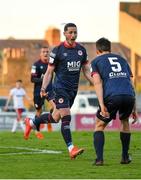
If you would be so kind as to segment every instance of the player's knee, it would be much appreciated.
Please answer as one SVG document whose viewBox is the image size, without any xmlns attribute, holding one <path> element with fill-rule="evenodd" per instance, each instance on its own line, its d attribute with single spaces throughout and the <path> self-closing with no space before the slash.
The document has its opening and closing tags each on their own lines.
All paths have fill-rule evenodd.
<svg viewBox="0 0 141 180">
<path fill-rule="evenodd" d="M 62 124 L 66 124 L 69 125 L 71 121 L 71 115 L 67 115 L 63 117 L 62 118 Z"/>
<path fill-rule="evenodd" d="M 60 107 L 59 112 L 62 118 L 65 117 L 70 116 L 70 108 L 66 107 L 67 108 L 61 108 Z M 71 118 L 70 117 L 70 119 L 71 119 Z"/>
<path fill-rule="evenodd" d="M 106 126 L 106 124 L 102 121 L 96 121 L 95 126 L 95 130 L 99 131 L 103 131 Z"/>
<path fill-rule="evenodd" d="M 130 128 L 129 125 L 123 125 L 121 129 L 122 132 L 130 132 Z"/>
<path fill-rule="evenodd" d="M 53 114 L 50 114 L 49 119 L 49 121 L 47 122 L 52 123 L 58 123 L 59 122 L 57 118 L 56 120 L 56 118 L 51 115 Z"/>
<path fill-rule="evenodd" d="M 56 123 L 58 123 L 60 119 L 60 115 L 58 110 L 56 109 L 55 111 L 54 109 L 52 113 L 50 113 L 51 117 L 55 120 L 53 121 L 56 121 Z"/>
<path fill-rule="evenodd" d="M 121 131 L 125 132 L 129 132 L 130 130 L 129 122 L 127 118 L 126 120 L 121 120 Z"/>
</svg>

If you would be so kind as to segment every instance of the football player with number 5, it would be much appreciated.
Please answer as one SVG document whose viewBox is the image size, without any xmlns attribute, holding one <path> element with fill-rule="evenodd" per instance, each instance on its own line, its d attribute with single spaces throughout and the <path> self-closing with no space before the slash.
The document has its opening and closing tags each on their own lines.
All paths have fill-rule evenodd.
<svg viewBox="0 0 141 180">
<path fill-rule="evenodd" d="M 108 39 L 102 38 L 96 42 L 96 50 L 97 56 L 91 63 L 91 75 L 93 78 L 93 82 L 95 89 L 99 102 L 99 110 L 97 111 L 95 127 L 94 134 L 94 146 L 96 153 L 96 159 L 94 163 L 96 165 L 103 165 L 103 159 L 104 137 L 104 129 L 109 122 L 113 119 L 117 119 L 116 118 L 117 111 L 119 114 L 119 118 L 121 122 L 121 129 L 120 136 L 122 147 L 122 153 L 121 164 L 127 164 L 131 162 L 131 159 L 128 152 L 130 143 L 130 137 L 131 135 L 129 125 L 129 117 L 132 112 L 134 119 L 133 123 L 135 123 L 137 119 L 135 103 L 135 92 L 133 87 L 131 78 L 133 77 L 129 66 L 127 62 L 124 58 L 119 55 L 111 53 L 111 43 Z"/>
</svg>

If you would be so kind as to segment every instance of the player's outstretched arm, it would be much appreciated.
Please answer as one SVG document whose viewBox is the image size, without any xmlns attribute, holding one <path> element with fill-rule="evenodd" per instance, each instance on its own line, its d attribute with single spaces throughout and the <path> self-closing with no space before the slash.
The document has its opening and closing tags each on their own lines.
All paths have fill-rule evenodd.
<svg viewBox="0 0 141 180">
<path fill-rule="evenodd" d="M 52 65 L 48 65 L 48 67 L 43 79 L 41 90 L 41 94 L 40 92 L 41 97 L 48 95 L 44 93 L 46 92 L 45 91 L 47 87 L 51 81 L 52 80 L 55 67 Z"/>
<path fill-rule="evenodd" d="M 138 121 L 138 115 L 136 105 L 136 101 L 135 99 L 134 109 L 133 107 L 132 116 L 133 119 L 132 124 L 133 124 Z"/>
<path fill-rule="evenodd" d="M 90 66 L 88 63 L 86 65 L 85 63 L 82 67 L 82 70 L 85 77 L 90 83 L 90 84 L 94 85 L 93 82 L 93 78 L 91 77 Z"/>
<path fill-rule="evenodd" d="M 93 74 L 93 83 L 95 87 L 95 91 L 98 98 L 99 103 L 101 110 L 101 115 L 104 117 L 108 118 L 109 116 L 109 111 L 108 113 L 107 109 L 104 104 L 103 95 L 103 83 L 101 78 L 99 74 L 97 72 L 94 76 Z"/>
</svg>

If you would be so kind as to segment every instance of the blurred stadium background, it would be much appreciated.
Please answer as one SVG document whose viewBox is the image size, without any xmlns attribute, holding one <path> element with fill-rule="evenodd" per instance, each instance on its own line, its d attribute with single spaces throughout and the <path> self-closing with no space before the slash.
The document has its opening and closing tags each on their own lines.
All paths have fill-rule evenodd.
<svg viewBox="0 0 141 180">
<path fill-rule="evenodd" d="M 12 88 L 15 84 L 17 77 L 23 80 L 24 86 L 31 98 L 32 97 L 33 85 L 30 81 L 30 74 L 31 66 L 38 58 L 40 49 L 42 45 L 48 45 L 52 48 L 57 45 L 61 42 L 61 30 L 54 26 L 50 26 L 44 33 L 44 39 L 17 39 L 13 37 L 9 37 L 8 39 L 0 39 L 0 102 L 1 110 L 4 103 L 3 100 L 3 96 L 7 96 L 9 92 L 10 88 Z M 119 17 L 116 21 L 117 27 L 117 35 L 120 42 L 112 42 L 112 51 L 121 55 L 126 58 L 131 66 L 132 71 L 134 76 L 134 82 L 137 94 L 137 107 L 139 112 L 141 112 L 141 47 L 141 2 L 137 1 L 121 1 L 117 7 L 118 9 L 118 13 Z M 90 93 L 94 91 L 94 87 L 91 86 L 85 78 L 81 74 L 80 82 L 79 91 L 86 91 Z M 85 46 L 88 52 L 89 59 L 92 60 L 96 56 L 95 51 L 95 42 L 80 42 Z M 2 130 L 8 123 L 10 121 L 6 119 L 7 114 L 1 112 L 0 119 L 1 126 Z M 89 118 L 86 118 L 86 125 L 89 128 L 83 128 L 90 131 L 92 129 L 91 124 L 93 124 Z M 34 111 L 34 107 L 25 102 L 28 111 Z M 49 110 L 48 104 L 45 105 L 45 110 Z M 73 119 L 78 119 L 76 114 Z M 88 114 L 92 114 L 88 110 Z M 109 21 L 106 18 L 105 21 Z M 141 123 L 139 122 L 139 128 Z M 114 5 L 114 3 L 111 4 Z"/>
</svg>

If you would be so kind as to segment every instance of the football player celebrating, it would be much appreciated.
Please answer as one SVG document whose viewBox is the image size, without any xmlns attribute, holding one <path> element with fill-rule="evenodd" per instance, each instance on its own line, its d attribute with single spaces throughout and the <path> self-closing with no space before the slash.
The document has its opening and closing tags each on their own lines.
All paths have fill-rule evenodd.
<svg viewBox="0 0 141 180">
<path fill-rule="evenodd" d="M 27 140 L 31 131 L 31 129 L 35 126 L 37 129 L 41 123 L 44 122 L 57 123 L 61 119 L 61 132 L 64 140 L 67 146 L 69 153 L 71 159 L 75 159 L 79 154 L 83 153 L 84 149 L 73 145 L 70 128 L 71 116 L 70 109 L 73 104 L 75 98 L 77 93 L 79 82 L 81 68 L 86 78 L 92 83 L 92 79 L 90 73 L 89 62 L 88 64 L 86 49 L 80 44 L 75 42 L 77 35 L 77 26 L 73 23 L 67 23 L 64 28 L 64 35 L 66 40 L 58 46 L 53 49 L 50 55 L 49 65 L 47 70 L 44 76 L 41 91 L 41 96 L 47 95 L 46 94 L 45 90 L 52 78 L 54 71 L 55 75 L 53 86 L 55 93 L 55 102 L 56 108 L 52 114 L 44 114 L 37 118 L 33 119 L 26 118 L 26 130 L 24 136 Z"/>
</svg>

